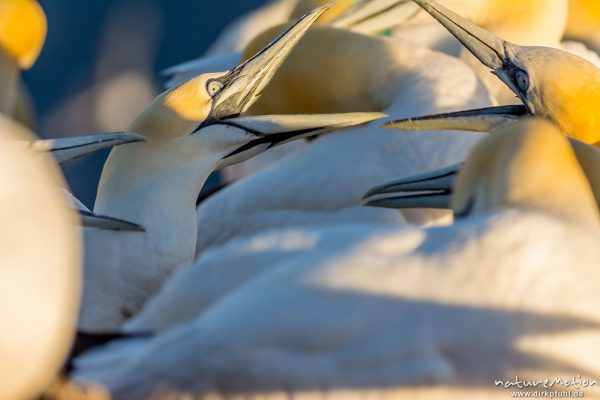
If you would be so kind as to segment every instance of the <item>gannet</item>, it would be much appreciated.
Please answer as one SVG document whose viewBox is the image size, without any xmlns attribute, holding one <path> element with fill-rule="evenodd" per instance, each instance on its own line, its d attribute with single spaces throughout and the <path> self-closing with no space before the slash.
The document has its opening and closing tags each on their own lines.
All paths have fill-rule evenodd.
<svg viewBox="0 0 600 400">
<path fill-rule="evenodd" d="M 590 63 L 579 57 L 558 49 L 542 47 L 519 46 L 500 39 L 482 28 L 475 25 L 434 1 L 424 0 L 413 0 L 434 17 L 456 37 L 523 102 L 525 112 L 553 121 L 566 135 L 591 144 L 600 141 L 600 132 L 596 125 L 596 109 L 600 103 L 600 70 Z M 470 111 L 471 114 L 487 114 L 500 112 L 494 108 Z M 509 112 L 514 109 L 508 108 Z"/>
<path fill-rule="evenodd" d="M 364 197 L 366 204 L 375 207 L 400 209 L 411 208 L 451 208 L 451 201 L 452 191 L 457 175 L 464 164 L 460 163 L 443 168 L 385 184 L 372 189 Z M 441 129 L 463 130 L 483 132 L 492 132 L 503 129 L 528 116 L 518 107 L 500 107 L 493 109 L 451 113 L 443 115 L 395 121 L 388 123 L 383 127 L 406 130 L 418 130 Z M 600 182 L 600 150 L 576 139 L 569 138 L 572 149 L 585 175 L 591 183 Z M 600 185 L 591 184 L 592 190 L 597 204 L 600 210 Z"/>
<path fill-rule="evenodd" d="M 592 36 L 595 29 L 590 21 L 593 17 L 595 2 L 560 0 L 556 1 L 534 0 L 513 1 L 499 0 L 439 0 L 439 4 L 461 15 L 465 18 L 495 35 L 513 43 L 524 46 L 543 46 L 559 48 L 572 53 L 600 66 L 600 59 L 594 51 L 589 50 L 581 43 L 571 41 L 585 38 L 581 35 Z M 417 16 L 395 27 L 393 35 L 399 39 L 418 43 L 460 57 L 478 72 L 496 99 L 502 104 L 513 104 L 514 99 L 506 88 L 499 84 L 471 54 L 462 50 L 459 43 L 440 26 L 432 23 L 435 20 L 417 13 Z M 577 36 L 568 32 L 573 30 L 572 25 L 580 27 L 581 36 Z M 413 3 L 409 1 L 401 6 L 408 8 Z M 371 0 L 375 2 L 384 2 L 387 0 Z M 584 44 L 589 44 L 589 40 L 584 40 Z"/>
<path fill-rule="evenodd" d="M 85 289 L 79 326 L 82 330 L 94 332 L 116 329 L 137 311 L 171 273 L 182 267 L 190 266 L 194 258 L 197 229 L 195 214 L 196 198 L 205 180 L 213 170 L 244 160 L 269 148 L 289 141 L 382 118 L 382 113 L 359 113 L 327 115 L 279 115 L 239 116 L 256 101 L 291 50 L 327 7 L 322 7 L 308 14 L 250 59 L 230 71 L 202 75 L 163 93 L 132 123 L 127 131 L 144 135 L 148 141 L 128 144 L 112 149 L 101 176 L 94 213 L 118 218 L 141 225 L 146 232 L 121 233 L 86 229 L 85 234 Z"/>
<path fill-rule="evenodd" d="M 4 116 L 0 116 L 0 209 L 2 250 L 0 254 L 0 328 L 2 332 L 0 343 L 0 399 L 23 399 L 36 398 L 54 379 L 66 357 L 74 334 L 81 287 L 81 236 L 72 227 L 78 220 L 55 187 L 65 185 L 60 171 L 47 155 L 34 154 L 20 142 L 35 138 L 33 134 Z"/>
<path fill-rule="evenodd" d="M 20 79 L 20 71 L 30 68 L 34 64 L 40 53 L 46 38 L 47 24 L 45 13 L 36 0 L 0 0 L 0 113 L 12 116 L 16 110 L 19 95 Z"/>
<path fill-rule="evenodd" d="M 310 145 L 274 164 L 239 181 L 204 201 L 198 209 L 198 226 L 210 226 L 198 236 L 198 255 L 209 247 L 224 243 L 240 233 L 249 234 L 266 228 L 287 226 L 284 211 L 312 213 L 334 212 L 358 206 L 362 195 L 373 186 L 398 178 L 397 171 L 407 176 L 462 161 L 479 136 L 467 133 L 433 133 L 429 135 L 380 132 L 378 123 L 313 141 Z M 390 115 L 410 115 L 428 110 L 448 111 L 462 109 L 468 104 L 492 105 L 491 98 L 472 70 L 455 58 L 407 43 L 398 43 L 386 38 L 369 36 L 329 27 L 320 26 L 312 29 L 291 55 L 263 96 L 248 112 L 260 114 L 287 114 L 313 112 L 380 111 Z M 424 223 L 446 216 L 438 213 L 407 212 L 409 222 Z M 271 211 L 281 211 L 279 219 L 264 218 Z M 253 46 L 258 46 L 269 37 L 265 33 Z"/>
<path fill-rule="evenodd" d="M 366 227 L 344 237 L 346 230 L 325 230 L 319 240 L 341 240 L 327 251 L 297 253 L 273 270 L 254 279 L 217 302 L 193 320 L 154 338 L 116 344 L 78 359 L 76 376 L 79 380 L 104 383 L 116 398 L 141 399 L 152 394 L 252 398 L 299 396 L 340 399 L 379 396 L 390 398 L 506 398 L 507 390 L 493 386 L 496 379 L 538 380 L 548 376 L 571 377 L 573 371 L 591 379 L 599 374 L 600 325 L 598 265 L 600 253 L 596 244 L 600 236 L 599 214 L 589 185 L 567 141 L 553 125 L 541 120 L 527 120 L 484 138 L 472 151 L 455 186 L 454 212 L 461 217 L 452 226 L 432 228 Z M 317 232 L 309 230 L 303 234 L 308 239 Z"/>
</svg>

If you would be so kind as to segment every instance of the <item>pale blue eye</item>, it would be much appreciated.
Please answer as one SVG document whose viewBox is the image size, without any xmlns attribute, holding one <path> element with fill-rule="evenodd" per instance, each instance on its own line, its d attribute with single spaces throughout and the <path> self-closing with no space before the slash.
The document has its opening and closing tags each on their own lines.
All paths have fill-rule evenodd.
<svg viewBox="0 0 600 400">
<path fill-rule="evenodd" d="M 530 84 L 529 79 L 529 77 L 527 73 L 523 71 L 518 71 L 515 75 L 515 80 L 518 87 L 522 92 L 526 92 L 529 88 Z"/>
<path fill-rule="evenodd" d="M 223 87 L 223 83 L 219 81 L 215 80 L 210 80 L 212 81 L 207 82 L 206 90 L 211 97 L 215 96 L 216 94 L 220 92 Z"/>
</svg>

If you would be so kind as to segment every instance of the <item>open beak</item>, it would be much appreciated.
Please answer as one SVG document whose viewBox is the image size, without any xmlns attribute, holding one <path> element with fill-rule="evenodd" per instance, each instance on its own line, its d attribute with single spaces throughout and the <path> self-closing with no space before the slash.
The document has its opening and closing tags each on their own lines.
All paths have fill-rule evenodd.
<svg viewBox="0 0 600 400">
<path fill-rule="evenodd" d="M 142 226 L 123 220 L 95 214 L 89 211 L 82 210 L 78 210 L 81 220 L 82 225 L 85 227 L 116 231 L 135 232 L 144 232 L 145 230 Z"/>
<path fill-rule="evenodd" d="M 243 113 L 259 98 L 263 90 L 270 82 L 279 68 L 299 41 L 307 31 L 331 5 L 327 5 L 318 8 L 308 13 L 295 24 L 251 58 L 230 71 L 220 78 L 222 89 L 213 97 L 213 105 L 209 116 L 203 126 L 209 125 L 217 120 L 233 118 Z"/>
<path fill-rule="evenodd" d="M 409 177 L 387 184 L 377 187 L 369 191 L 363 198 L 364 205 L 372 207 L 398 209 L 417 208 L 451 209 L 451 201 L 452 189 L 457 174 L 463 164 L 457 164 L 448 167 L 423 174 Z"/>
<path fill-rule="evenodd" d="M 517 122 L 524 117 L 530 115 L 526 107 L 522 105 L 505 106 L 493 107 L 448 113 L 397 120 L 386 123 L 381 128 L 412 131 L 429 130 L 451 130 L 481 132 L 489 132 L 494 129 Z"/>
<path fill-rule="evenodd" d="M 217 122 L 220 124 L 245 131 L 252 139 L 233 152 L 224 157 L 217 168 L 221 168 L 242 162 L 271 148 L 296 140 L 324 134 L 350 127 L 356 126 L 387 117 L 386 114 L 374 112 L 356 113 L 297 115 L 248 116 L 240 117 Z"/>
<path fill-rule="evenodd" d="M 138 142 L 147 140 L 143 136 L 133 133 L 121 132 L 115 133 L 106 133 L 93 135 L 63 138 L 43 140 L 37 140 L 31 144 L 32 149 L 39 152 L 51 152 L 55 159 L 60 163 L 77 158 L 96 151 L 128 143 Z"/>
<path fill-rule="evenodd" d="M 369 0 L 365 1 L 360 1 L 350 7 L 330 22 L 332 26 L 366 34 L 375 34 L 394 27 L 415 17 L 420 11 L 419 7 L 409 0 Z"/>
</svg>

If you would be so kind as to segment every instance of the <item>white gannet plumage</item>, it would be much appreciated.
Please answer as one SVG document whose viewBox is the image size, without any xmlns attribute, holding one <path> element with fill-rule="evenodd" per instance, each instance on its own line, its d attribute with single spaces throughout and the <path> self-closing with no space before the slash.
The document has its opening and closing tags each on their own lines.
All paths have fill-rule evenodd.
<svg viewBox="0 0 600 400">
<path fill-rule="evenodd" d="M 0 328 L 2 332 L 0 343 L 0 399 L 18 399 L 33 398 L 41 394 L 57 375 L 66 357 L 74 334 L 81 289 L 81 234 L 73 228 L 78 218 L 56 188 L 65 184 L 59 170 L 47 155 L 34 153 L 20 142 L 33 140 L 34 136 L 24 128 L 4 117 L 0 117 L 0 209 L 2 250 L 0 254 Z"/>
<path fill-rule="evenodd" d="M 382 118 L 382 113 L 359 113 L 316 115 L 275 115 L 241 116 L 259 97 L 291 50 L 315 21 L 328 8 L 322 7 L 308 14 L 251 58 L 230 71 L 202 75 L 163 93 L 132 123 L 128 130 L 146 136 L 147 142 L 130 143 L 113 149 L 104 167 L 93 212 L 142 225 L 144 232 L 114 232 L 85 229 L 85 288 L 79 325 L 82 330 L 94 332 L 119 329 L 122 323 L 135 314 L 171 273 L 192 263 L 194 259 L 197 228 L 195 208 L 197 195 L 208 176 L 213 170 L 245 160 L 271 147 L 293 140 Z"/>
<path fill-rule="evenodd" d="M 316 212 L 308 214 L 300 211 L 269 211 L 258 215 L 254 215 L 246 222 L 243 217 L 236 217 L 238 230 L 235 238 L 222 245 L 208 250 L 197 259 L 192 266 L 173 276 L 130 322 L 125 324 L 124 330 L 133 334 L 141 332 L 163 332 L 196 317 L 210 306 L 249 281 L 277 267 L 284 261 L 307 252 L 326 252 L 331 250 L 332 246 L 347 245 L 340 237 L 353 237 L 357 240 L 362 238 L 366 226 L 398 226 L 404 223 L 401 213 L 356 207 L 333 213 L 327 212 Z M 252 224 L 263 224 L 268 227 L 262 229 Z M 261 232 L 255 235 L 246 232 Z M 322 233 L 331 230 L 331 234 Z"/>
<path fill-rule="evenodd" d="M 460 195 L 452 206 L 461 219 L 449 227 L 415 228 L 364 225 L 346 229 L 330 228 L 282 233 L 304 250 L 280 261 L 278 267 L 260 275 L 205 309 L 197 318 L 153 338 L 110 346 L 79 359 L 77 378 L 105 383 L 117 398 L 143 399 L 151 394 L 237 395 L 249 398 L 271 395 L 309 395 L 331 398 L 372 395 L 413 397 L 476 398 L 507 395 L 502 389 L 494 388 L 489 382 L 516 376 L 534 380 L 550 376 L 570 376 L 576 370 L 591 378 L 600 372 L 598 361 L 600 315 L 596 306 L 600 292 L 596 276 L 600 253 L 596 245 L 600 234 L 599 213 L 589 184 L 599 185 L 586 179 L 566 139 L 552 124 L 528 120 L 483 139 L 470 154 L 455 188 Z M 306 250 L 321 243 L 323 252 Z"/>
</svg>

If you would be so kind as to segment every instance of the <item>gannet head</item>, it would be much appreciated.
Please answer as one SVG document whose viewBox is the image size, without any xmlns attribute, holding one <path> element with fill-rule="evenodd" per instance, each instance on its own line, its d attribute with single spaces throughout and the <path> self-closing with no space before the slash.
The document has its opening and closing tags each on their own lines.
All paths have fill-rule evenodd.
<svg viewBox="0 0 600 400">
<path fill-rule="evenodd" d="M 560 137 L 561 131 L 548 121 L 527 118 L 511 124 L 500 124 L 472 150 L 466 162 L 417 176 L 411 177 L 373 189 L 365 197 L 367 205 L 388 208 L 430 207 L 435 208 L 452 208 L 458 217 L 505 207 L 540 209 L 556 214 L 583 221 L 596 221 L 600 200 L 600 152 L 593 147 L 573 139 L 568 140 Z"/>
<path fill-rule="evenodd" d="M 290 26 L 280 35 L 234 69 L 225 72 L 204 74 L 183 83 L 159 95 L 145 111 L 132 122 L 127 131 L 144 135 L 148 142 L 131 144 L 114 149 L 111 155 L 130 151 L 134 148 L 145 150 L 145 158 L 154 158 L 143 167 L 155 171 L 165 171 L 168 167 L 177 168 L 189 161 L 208 160 L 217 168 L 241 162 L 271 147 L 297 139 L 382 118 L 382 113 L 358 113 L 339 115 L 280 115 L 242 116 L 260 96 L 286 58 L 309 28 L 329 7 L 324 6 L 309 13 L 296 23 Z M 123 171 L 124 167 L 110 167 L 116 157 L 109 157 L 107 164 L 111 170 Z M 128 162 L 126 157 L 119 157 L 119 164 Z M 176 155 L 176 160 L 169 159 L 168 154 Z"/>
<path fill-rule="evenodd" d="M 261 95 L 291 51 L 314 23 L 330 6 L 324 6 L 310 12 L 275 38 L 238 66 L 226 72 L 202 74 L 168 90 L 157 97 L 146 110 L 133 121 L 128 130 L 144 135 L 150 140 L 166 140 L 190 135 L 217 121 L 223 121 L 237 117 L 246 111 Z"/>
<path fill-rule="evenodd" d="M 540 120 L 528 119 L 511 126 L 503 127 L 476 145 L 466 161 L 457 178 L 452 199 L 452 208 L 456 216 L 460 217 L 506 207 L 539 210 L 581 222 L 597 222 L 598 210 L 589 184 L 568 141 L 553 124 Z"/>
<path fill-rule="evenodd" d="M 47 23 L 44 11 L 36 0 L 0 0 L 0 49 L 7 56 L 16 61 L 21 69 L 28 69 L 34 64 L 38 57 L 45 41 L 47 29 Z"/>
<path fill-rule="evenodd" d="M 565 134 L 589 143 L 594 143 L 600 141 L 600 132 L 596 126 L 595 110 L 600 102 L 600 70 L 583 59 L 560 50 L 551 48 L 520 46 L 505 41 L 463 18 L 435 2 L 428 0 L 413 0 L 447 28 L 476 57 L 506 84 L 517 96 L 532 114 L 549 119 L 561 128 Z"/>
</svg>

